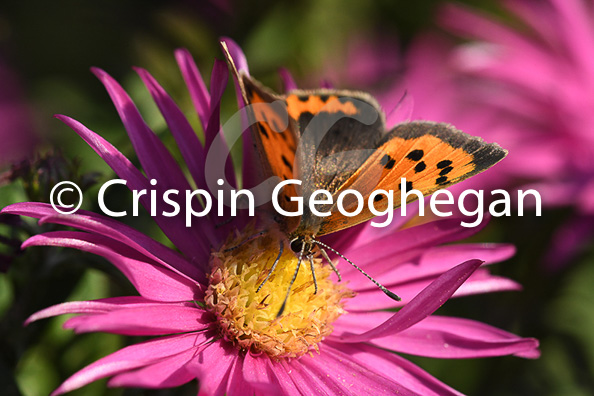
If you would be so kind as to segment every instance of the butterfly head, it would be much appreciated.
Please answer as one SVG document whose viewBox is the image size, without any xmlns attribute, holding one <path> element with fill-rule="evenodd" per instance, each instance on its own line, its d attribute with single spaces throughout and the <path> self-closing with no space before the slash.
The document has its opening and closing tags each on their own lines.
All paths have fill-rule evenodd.
<svg viewBox="0 0 594 396">
<path fill-rule="evenodd" d="M 307 241 L 305 237 L 301 236 L 295 236 L 290 241 L 290 247 L 293 252 L 298 255 L 302 254 L 306 256 L 311 253 L 312 248 L 313 244 L 311 240 Z"/>
</svg>

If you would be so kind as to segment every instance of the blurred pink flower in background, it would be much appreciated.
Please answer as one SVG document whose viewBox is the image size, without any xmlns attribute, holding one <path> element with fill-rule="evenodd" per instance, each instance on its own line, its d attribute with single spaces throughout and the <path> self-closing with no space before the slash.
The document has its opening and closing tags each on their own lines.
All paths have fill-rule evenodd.
<svg viewBox="0 0 594 396">
<path fill-rule="evenodd" d="M 0 57 L 0 169 L 4 168 L 11 163 L 21 160 L 29 156 L 32 152 L 37 140 L 34 133 L 34 124 L 31 110 L 24 97 L 20 83 L 16 74 L 9 66 L 4 59 Z"/>
<path fill-rule="evenodd" d="M 590 0 L 519 0 L 503 2 L 509 18 L 504 21 L 492 15 L 487 15 L 460 5 L 447 5 L 438 16 L 439 24 L 466 41 L 460 43 L 445 35 L 433 32 L 418 36 L 407 50 L 403 61 L 401 78 L 388 89 L 377 90 L 376 95 L 388 113 L 406 92 L 412 99 L 410 118 L 448 122 L 468 133 L 496 142 L 509 151 L 508 157 L 491 170 L 452 187 L 456 192 L 469 188 L 491 190 L 504 187 L 511 193 L 518 189 L 537 189 L 546 207 L 573 207 L 576 215 L 559 228 L 545 260 L 552 267 L 562 266 L 578 253 L 594 235 L 594 2 Z"/>
<path fill-rule="evenodd" d="M 67 216 L 57 214 L 47 203 L 20 203 L 4 208 L 2 212 L 39 218 L 41 222 L 63 224 L 81 231 L 53 231 L 30 238 L 23 246 L 61 246 L 79 249 L 105 257 L 124 273 L 140 294 L 93 301 L 64 303 L 33 314 L 30 321 L 67 313 L 79 314 L 66 322 L 66 327 L 81 333 L 99 331 L 138 336 L 161 336 L 117 351 L 77 372 L 53 392 L 57 394 L 76 389 L 100 378 L 111 377 L 109 385 L 158 388 L 178 386 L 197 378 L 204 395 L 249 394 L 460 394 L 392 351 L 436 358 L 474 358 L 507 355 L 535 358 L 539 355 L 537 340 L 522 338 L 473 320 L 432 315 L 451 296 L 520 289 L 517 282 L 491 275 L 483 265 L 507 259 L 515 252 L 513 246 L 481 244 L 445 244 L 466 238 L 478 230 L 461 227 L 459 218 L 447 219 L 402 229 L 405 217 L 382 230 L 363 225 L 333 235 L 332 244 L 403 297 L 401 302 L 392 301 L 351 267 L 342 267 L 343 284 L 330 279 L 330 270 L 317 264 L 319 293 L 314 295 L 310 273 L 302 271 L 292 290 L 287 311 L 279 318 L 275 318 L 297 259 L 288 251 L 260 295 L 254 294 L 257 287 L 278 251 L 278 241 L 270 236 L 254 240 L 233 251 L 225 249 L 254 234 L 246 217 L 238 216 L 221 228 L 217 216 L 197 218 L 193 227 L 185 227 L 183 216 L 154 218 L 179 252 L 163 245 L 113 219 L 85 211 Z M 143 167 L 144 175 L 111 144 L 72 118 L 57 116 L 82 137 L 132 189 L 150 189 L 149 179 L 158 179 L 158 189 L 190 189 L 190 183 L 168 150 L 144 122 L 128 95 L 115 80 L 101 70 L 95 70 L 114 102 Z M 188 52 L 179 50 L 176 56 L 206 135 L 205 144 L 201 144 L 184 115 L 164 90 L 144 69 L 137 70 L 168 124 L 196 186 L 208 190 L 204 175 L 206 156 L 220 128 L 219 115 L 220 100 L 228 78 L 224 62 L 215 62 L 209 91 Z M 248 70 L 242 51 L 230 40 L 226 42 L 239 69 Z M 242 180 L 253 179 L 254 168 L 244 166 Z M 376 311 L 387 308 L 401 308 L 396 312 Z M 235 186 L 235 177 L 229 173 L 227 179 Z M 140 200 L 149 209 L 147 195 Z"/>
<path fill-rule="evenodd" d="M 443 25 L 463 37 L 475 41 L 457 47 L 451 54 L 452 65 L 460 73 L 474 80 L 466 95 L 477 102 L 477 106 L 490 108 L 494 127 L 484 131 L 487 137 L 500 140 L 510 151 L 509 159 L 501 165 L 508 174 L 516 176 L 515 183 L 528 179 L 531 183 L 527 186 L 540 192 L 544 204 L 550 206 L 572 205 L 577 214 L 556 232 L 551 250 L 545 258 L 551 267 L 562 266 L 592 239 L 594 232 L 594 6 L 592 0 L 551 0 L 541 1 L 524 0 L 503 2 L 508 10 L 522 25 L 514 28 L 495 19 L 458 6 L 445 7 L 440 19 Z"/>
</svg>

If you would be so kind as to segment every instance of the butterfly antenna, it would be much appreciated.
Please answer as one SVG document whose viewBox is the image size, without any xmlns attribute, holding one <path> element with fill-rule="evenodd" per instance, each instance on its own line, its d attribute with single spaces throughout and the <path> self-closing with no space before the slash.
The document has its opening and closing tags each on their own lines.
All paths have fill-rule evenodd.
<svg viewBox="0 0 594 396">
<path fill-rule="evenodd" d="M 339 282 L 341 281 L 341 277 L 340 273 L 337 268 L 329 257 L 327 253 L 323 248 L 319 247 L 318 247 L 321 253 L 324 258 L 329 264 L 337 276 Z M 314 240 L 313 242 L 318 242 Z"/>
<path fill-rule="evenodd" d="M 306 244 L 303 244 L 300 252 L 296 268 L 292 278 L 289 285 L 286 295 L 278 313 L 277 314 L 277 318 L 281 316 L 286 306 L 287 301 L 293 284 L 298 274 L 303 256 Z"/>
<path fill-rule="evenodd" d="M 401 301 L 400 297 L 386 288 L 350 260 L 336 250 L 329 246 L 317 240 L 311 241 L 320 245 L 332 251 L 350 264 L 365 276 L 377 286 L 389 297 L 396 301 Z"/>
<path fill-rule="evenodd" d="M 277 265 L 279 262 L 284 250 L 284 244 L 282 240 L 280 243 L 279 253 L 277 257 L 267 275 L 263 282 L 260 284 L 256 291 L 256 293 L 258 293 L 269 278 L 275 269 Z"/>
<path fill-rule="evenodd" d="M 309 253 L 308 257 L 310 264 L 311 271 L 314 283 L 314 285 L 315 289 L 314 294 L 317 294 L 318 288 L 315 272 L 314 268 L 314 264 L 313 255 Z"/>
<path fill-rule="evenodd" d="M 264 230 L 253 235 L 236 245 L 227 249 L 226 249 L 222 252 L 229 252 L 235 250 L 240 247 L 247 243 L 260 237 L 264 235 L 269 231 L 265 230 Z"/>
<path fill-rule="evenodd" d="M 219 223 L 216 223 L 215 226 L 216 229 L 220 228 L 220 227 L 230 223 L 233 219 L 233 217 L 230 217 L 230 218 Z"/>
</svg>

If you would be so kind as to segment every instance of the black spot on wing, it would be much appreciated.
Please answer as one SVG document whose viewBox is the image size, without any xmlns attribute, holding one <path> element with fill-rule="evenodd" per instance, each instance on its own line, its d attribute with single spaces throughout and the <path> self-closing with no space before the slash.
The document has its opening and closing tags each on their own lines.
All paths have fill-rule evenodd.
<svg viewBox="0 0 594 396">
<path fill-rule="evenodd" d="M 448 166 L 448 167 L 442 169 L 439 174 L 440 176 L 444 176 L 446 175 L 453 170 L 453 168 L 452 166 Z"/>
<path fill-rule="evenodd" d="M 308 111 L 303 111 L 305 112 L 300 113 L 297 121 L 300 127 L 300 130 L 303 131 L 305 130 L 313 118 L 314 114 Z"/>
<path fill-rule="evenodd" d="M 261 133 L 265 138 L 269 138 L 268 132 L 267 132 L 265 127 L 261 124 L 258 124 L 258 127 Z"/>
<path fill-rule="evenodd" d="M 418 162 L 414 169 L 415 171 L 415 173 L 417 173 L 421 172 L 426 169 L 426 165 L 424 161 Z"/>
<path fill-rule="evenodd" d="M 411 181 L 407 181 L 405 187 L 405 193 L 411 191 L 413 188 L 413 182 Z M 400 191 L 401 189 L 401 183 L 398 185 L 399 189 Z"/>
<path fill-rule="evenodd" d="M 396 162 L 395 161 L 393 158 L 386 154 L 385 154 L 380 161 L 380 164 L 386 169 L 392 169 L 394 166 Z"/>
<path fill-rule="evenodd" d="M 406 158 L 414 161 L 418 161 L 421 160 L 424 154 L 423 150 L 417 149 L 418 150 L 414 150 L 407 154 Z"/>
<path fill-rule="evenodd" d="M 442 169 L 448 167 L 452 164 L 452 161 L 448 160 L 442 160 L 437 164 L 437 168 L 440 169 Z"/>
<path fill-rule="evenodd" d="M 374 202 L 378 202 L 382 200 L 384 197 L 383 195 L 379 194 L 374 197 Z"/>
<path fill-rule="evenodd" d="M 441 185 L 447 184 L 448 182 L 448 178 L 445 176 L 440 176 L 440 177 L 436 179 L 436 184 Z"/>
<path fill-rule="evenodd" d="M 281 156 L 281 158 L 284 164 L 292 170 L 292 165 L 283 153 Z"/>
</svg>

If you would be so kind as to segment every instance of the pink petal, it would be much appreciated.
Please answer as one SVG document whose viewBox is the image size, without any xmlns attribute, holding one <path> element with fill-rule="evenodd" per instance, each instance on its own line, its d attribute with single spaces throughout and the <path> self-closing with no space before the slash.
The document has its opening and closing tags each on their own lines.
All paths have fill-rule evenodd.
<svg viewBox="0 0 594 396">
<path fill-rule="evenodd" d="M 235 360 L 239 359 L 238 352 L 233 346 L 222 340 L 218 340 L 210 343 L 201 351 L 197 354 L 189 365 L 192 371 L 198 373 L 200 389 L 199 394 L 210 395 L 224 395 L 226 391 L 226 381 L 228 377 Z"/>
<path fill-rule="evenodd" d="M 479 269 L 454 293 L 453 297 L 459 297 L 471 295 L 507 291 L 519 291 L 523 289 L 521 284 L 510 279 L 503 277 L 491 275 L 489 271 L 483 269 Z"/>
<path fill-rule="evenodd" d="M 355 361 L 367 368 L 374 371 L 383 376 L 390 379 L 397 378 L 399 384 L 417 394 L 426 395 L 461 395 L 461 394 L 410 362 L 396 354 L 386 351 L 364 344 L 347 345 L 343 344 L 330 343 L 334 349 L 339 350 L 348 355 Z"/>
<path fill-rule="evenodd" d="M 117 267 L 130 281 L 143 297 L 158 301 L 191 301 L 196 299 L 201 293 L 197 283 L 192 282 L 183 277 L 147 260 L 141 260 L 137 259 L 138 254 L 124 245 L 118 244 L 112 240 L 98 235 L 67 231 L 57 231 L 33 236 L 23 243 L 23 248 L 33 246 L 58 246 L 74 248 L 104 257 Z"/>
<path fill-rule="evenodd" d="M 375 339 L 370 342 L 380 347 L 394 350 L 398 352 L 437 358 L 474 358 L 511 355 L 530 358 L 538 357 L 538 340 L 531 338 L 523 338 L 480 322 L 467 319 L 438 316 L 431 316 L 404 331 L 389 337 Z"/>
<path fill-rule="evenodd" d="M 243 377 L 243 359 L 238 358 L 234 360 L 234 361 L 229 373 L 229 376 L 226 382 L 227 386 L 224 395 L 236 395 L 244 394 L 255 395 L 255 390 L 250 386 L 252 385 L 246 382 Z"/>
<path fill-rule="evenodd" d="M 353 299 L 347 300 L 346 305 L 347 311 L 365 311 L 381 309 L 389 309 L 402 306 L 408 303 L 441 274 L 446 270 L 440 273 L 430 276 L 400 283 L 384 283 L 384 285 L 401 297 L 402 301 L 396 302 L 388 298 L 379 288 L 372 288 L 361 291 L 357 291 L 357 296 Z M 521 285 L 514 281 L 509 279 L 491 275 L 488 270 L 479 268 L 468 279 L 453 295 L 453 297 L 459 297 L 467 295 L 478 294 L 501 291 L 508 291 L 521 290 Z M 382 282 L 382 276 L 378 279 Z"/>
<path fill-rule="evenodd" d="M 145 84 L 163 116 L 171 132 L 174 137 L 186 164 L 198 188 L 203 189 L 207 188 L 204 178 L 204 171 L 205 151 L 196 134 L 184 115 L 179 108 L 167 93 L 151 75 L 148 71 L 140 68 L 135 69 Z"/>
<path fill-rule="evenodd" d="M 175 56 L 179 67 L 189 92 L 203 129 L 206 130 L 210 112 L 210 95 L 205 85 L 201 75 L 189 51 L 185 49 L 179 49 L 175 51 Z"/>
<path fill-rule="evenodd" d="M 216 135 L 219 134 L 220 126 L 220 109 L 221 99 L 228 81 L 228 70 L 226 62 L 219 60 L 215 60 L 211 77 L 211 93 L 210 104 L 209 125 L 205 132 L 205 147 L 208 149 Z"/>
<path fill-rule="evenodd" d="M 470 260 L 457 266 L 443 274 L 422 291 L 399 311 L 395 313 L 392 317 L 382 324 L 374 329 L 361 334 L 342 335 L 340 338 L 342 342 L 361 342 L 368 341 L 375 338 L 379 338 L 402 331 L 417 323 L 431 314 L 447 301 L 460 286 L 482 263 L 480 260 Z"/>
<path fill-rule="evenodd" d="M 159 361 L 136 370 L 126 372 L 116 375 L 108 381 L 108 386 L 113 387 L 137 387 L 157 389 L 176 387 L 180 386 L 196 378 L 195 374 L 188 370 L 186 366 L 189 361 L 194 357 L 196 350 L 192 348 L 188 350 L 175 355 L 166 357 Z"/>
<path fill-rule="evenodd" d="M 277 362 L 270 362 L 269 365 L 274 373 L 277 379 L 278 384 L 282 391 L 282 395 L 299 395 L 303 394 L 300 390 L 296 383 L 293 379 L 293 367 L 285 360 L 281 360 Z"/>
<path fill-rule="evenodd" d="M 129 371 L 141 367 L 153 364 L 165 358 L 173 356 L 188 350 L 200 351 L 202 345 L 206 340 L 204 335 L 200 333 L 193 333 L 193 334 L 170 336 L 152 340 L 126 347 L 107 356 L 97 361 L 77 372 L 60 385 L 51 395 L 54 396 L 68 392 L 81 387 L 102 378 Z"/>
<path fill-rule="evenodd" d="M 122 297 L 116 297 L 90 301 L 80 301 L 68 302 L 54 305 L 37 312 L 29 317 L 25 322 L 25 326 L 34 321 L 65 314 L 83 314 L 104 313 L 125 306 L 132 306 L 136 307 L 146 305 L 154 305 L 155 302 L 139 296 L 126 296 Z"/>
<path fill-rule="evenodd" d="M 284 92 L 295 90 L 298 88 L 296 83 L 293 77 L 289 71 L 285 68 L 281 68 L 279 71 L 279 74 L 281 78 L 284 90 Z"/>
<path fill-rule="evenodd" d="M 205 133 L 205 147 L 208 152 L 207 156 L 205 160 L 204 169 L 209 186 L 215 186 L 214 191 L 218 188 L 215 184 L 215 180 L 223 176 L 222 169 L 209 169 L 210 161 L 213 155 L 217 158 L 225 159 L 224 177 L 229 185 L 233 188 L 236 188 L 236 181 L 234 169 L 230 154 L 230 149 L 226 141 L 220 122 L 220 102 L 226 86 L 228 78 L 228 70 L 225 61 L 216 60 L 213 69 L 211 80 L 211 111 L 209 119 L 209 124 Z M 217 218 L 216 222 L 221 224 L 229 215 L 229 208 L 225 206 L 227 216 L 223 218 Z M 212 187 L 208 189 L 216 197 Z"/>
<path fill-rule="evenodd" d="M 486 357 L 512 355 L 529 358 L 538 357 L 538 341 L 531 338 L 523 338 L 480 322 L 466 319 L 432 315 L 403 331 L 386 337 L 372 339 L 371 343 L 379 347 L 402 353 L 437 358 L 453 359 Z M 393 315 L 389 312 L 375 312 L 371 313 L 350 313 L 340 318 L 340 322 L 336 324 L 335 333 L 332 334 L 331 340 L 339 342 L 340 334 L 346 332 L 361 332 L 368 331 L 387 320 Z"/>
<path fill-rule="evenodd" d="M 387 378 L 378 373 L 375 368 L 369 368 L 365 367 L 355 360 L 351 355 L 334 348 L 328 344 L 322 343 L 320 346 L 320 354 L 312 356 L 306 355 L 301 358 L 298 362 L 292 362 L 291 366 L 299 364 L 310 370 L 310 376 L 323 383 L 330 389 L 338 388 L 340 393 L 349 394 L 398 395 L 412 395 L 417 394 L 392 379 Z M 304 376 L 303 381 L 311 381 L 313 380 Z"/>
<path fill-rule="evenodd" d="M 342 342 L 340 337 L 346 333 L 357 334 L 364 333 L 373 329 L 388 320 L 393 314 L 393 312 L 385 311 L 376 311 L 354 312 L 349 311 L 340 317 L 333 323 L 334 331 L 327 339 L 334 342 Z"/>
<path fill-rule="evenodd" d="M 331 380 L 323 376 L 318 369 L 306 367 L 301 361 L 290 361 L 292 362 L 281 361 L 282 367 L 290 377 L 291 386 L 292 385 L 296 386 L 297 390 L 289 392 L 284 392 L 285 394 L 306 395 L 312 394 L 331 395 L 339 395 L 344 393 L 342 386 Z"/>
<path fill-rule="evenodd" d="M 278 387 L 276 383 L 276 378 L 273 367 L 272 369 L 270 358 L 265 353 L 258 356 L 254 356 L 250 353 L 246 353 L 243 363 L 243 379 L 247 382 L 254 388 L 265 393 L 270 393 L 276 391 L 278 392 Z"/>
<path fill-rule="evenodd" d="M 119 309 L 108 312 L 84 315 L 71 318 L 64 324 L 64 328 L 73 329 L 76 333 L 105 332 L 117 334 L 142 336 L 157 335 L 163 335 L 203 330 L 207 328 L 209 324 L 210 315 L 196 305 L 192 306 L 188 304 L 184 306 L 167 304 L 154 304 L 137 307 L 130 307 L 124 306 Z"/>
</svg>

